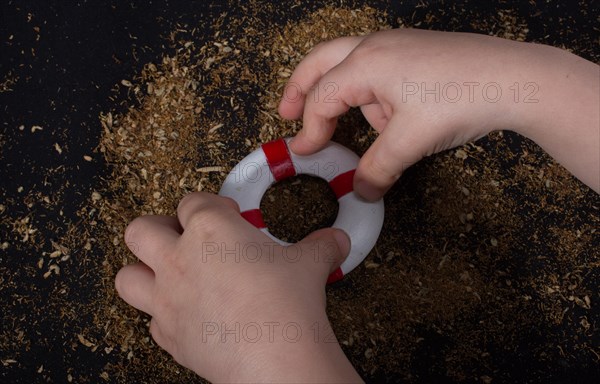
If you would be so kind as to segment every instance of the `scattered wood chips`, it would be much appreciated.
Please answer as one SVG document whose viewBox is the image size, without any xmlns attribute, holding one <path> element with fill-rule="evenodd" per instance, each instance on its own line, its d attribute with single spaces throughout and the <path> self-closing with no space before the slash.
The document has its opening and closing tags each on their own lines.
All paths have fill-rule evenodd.
<svg viewBox="0 0 600 384">
<path fill-rule="evenodd" d="M 380 240 L 363 265 L 337 285 L 328 288 L 328 309 L 336 335 L 353 364 L 367 381 L 437 382 L 441 381 L 500 382 L 551 380 L 558 371 L 597 372 L 600 356 L 598 344 L 600 257 L 600 198 L 576 180 L 534 144 L 508 132 L 496 132 L 479 141 L 431 157 L 410 168 L 386 197 L 386 219 Z M 446 9 L 416 5 L 411 16 L 391 20 L 389 15 L 371 8 L 324 7 L 276 22 L 291 9 L 251 1 L 214 20 L 210 35 L 202 35 L 195 26 L 178 25 L 168 40 L 171 49 L 160 61 L 146 64 L 140 74 L 121 80 L 117 86 L 127 91 L 126 108 L 117 107 L 100 115 L 102 134 L 97 153 L 84 154 L 82 162 L 105 161 L 110 169 L 78 213 L 81 221 L 69 225 L 59 238 L 49 241 L 39 238 L 38 213 L 12 215 L 9 201 L 0 205 L 0 215 L 12 234 L 0 243 L 4 253 L 21 244 L 39 244 L 26 273 L 49 283 L 68 274 L 98 282 L 96 300 L 80 303 L 77 291 L 57 283 L 51 297 L 61 303 L 60 319 L 75 326 L 62 334 L 68 353 L 94 353 L 108 361 L 90 382 L 201 382 L 195 375 L 178 365 L 150 339 L 147 316 L 120 301 L 114 289 L 114 275 L 123 265 L 136 261 L 122 240 L 127 223 L 141 214 L 173 215 L 180 198 L 193 191 L 217 192 L 229 169 L 262 142 L 295 134 L 301 123 L 281 120 L 276 111 L 284 87 L 297 63 L 319 42 L 347 35 L 361 35 L 393 26 L 435 28 L 443 20 L 446 28 L 461 27 L 460 21 L 447 17 Z M 326 185 L 307 178 L 297 178 L 273 187 L 262 201 L 267 222 L 295 241 L 314 229 L 329 224 L 336 211 L 336 203 Z M 528 40 L 529 26 L 514 10 L 504 10 L 483 19 L 466 9 L 473 30 L 517 40 Z M 377 136 L 358 112 L 353 110 L 341 118 L 335 139 L 362 154 Z M 17 324 L 0 335 L 7 344 L 30 348 L 34 341 Z M 62 195 L 43 196 L 19 187 L 25 202 L 55 203 Z M 17 79 L 8 74 L 0 84 L 0 92 L 8 92 Z M 1 360 L 3 367 L 20 363 L 18 354 Z M 17 290 L 12 280 L 0 276 L 4 289 Z M 76 369 L 68 368 L 67 382 L 78 381 Z M 66 149 L 57 142 L 51 150 L 59 157 Z M 44 129 L 33 125 L 31 133 Z"/>
</svg>

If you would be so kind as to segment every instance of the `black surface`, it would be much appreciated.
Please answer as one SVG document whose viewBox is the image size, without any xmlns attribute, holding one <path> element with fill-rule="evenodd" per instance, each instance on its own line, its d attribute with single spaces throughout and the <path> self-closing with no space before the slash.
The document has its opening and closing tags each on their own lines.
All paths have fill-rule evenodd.
<svg viewBox="0 0 600 384">
<path fill-rule="evenodd" d="M 51 196 L 60 186 L 69 185 L 60 199 L 68 203 L 62 207 L 65 216 L 75 218 L 75 211 L 88 196 L 90 189 L 107 171 L 99 155 L 92 152 L 97 147 L 101 131 L 98 116 L 100 112 L 119 109 L 118 101 L 124 99 L 114 95 L 127 91 L 119 83 L 139 72 L 144 63 L 157 60 L 170 49 L 163 38 L 179 23 L 198 26 L 209 25 L 218 14 L 229 9 L 228 5 L 197 1 L 84 1 L 76 2 L 31 0 L 27 1 L 3 1 L 0 8 L 0 81 L 10 74 L 18 79 L 11 92 L 0 92 L 0 122 L 1 128 L 0 177 L 4 200 L 9 201 L 23 199 L 18 187 L 27 191 L 35 189 Z M 59 283 L 42 280 L 23 271 L 19 287 L 0 287 L 3 295 L 20 294 L 28 299 L 7 309 L 34 341 L 37 333 L 43 342 L 39 344 L 34 342 L 30 350 L 21 354 L 19 365 L 0 366 L 0 382 L 64 382 L 69 368 L 75 366 L 83 372 L 99 372 L 109 359 L 102 361 L 87 349 L 80 348 L 77 355 L 65 354 L 66 332 L 57 313 L 49 313 L 45 316 L 34 316 L 34 308 L 42 307 L 60 287 Z M 440 15 L 434 29 L 473 31 L 471 24 L 461 24 L 461 17 L 468 19 L 469 9 L 493 13 L 497 8 L 515 7 L 530 25 L 530 40 L 571 47 L 576 40 L 581 48 L 577 53 L 589 59 L 598 59 L 598 6 L 582 6 L 578 3 L 536 2 L 499 2 L 467 2 L 466 12 L 449 6 L 446 15 Z M 437 2 L 408 1 L 384 5 L 392 16 L 414 14 L 418 20 L 429 7 L 416 7 L 417 3 L 434 7 Z M 39 207 L 37 218 L 47 241 L 67 228 L 56 227 L 55 210 Z M 2 255 L 0 262 L 14 271 L 23 268 L 24 260 L 33 266 L 37 257 L 27 254 L 6 254 Z M 86 300 L 95 293 L 75 290 L 69 293 L 73 300 Z M 29 210 L 26 204 L 11 206 L 13 216 L 25 215 Z M 435 372 L 424 376 L 426 383 L 444 379 Z M 16 325 L 7 323 L 8 316 L 3 316 L 2 330 L 7 333 Z M 508 369 L 526 370 L 528 364 L 523 361 L 520 366 L 504 367 Z M 423 345 L 423 354 L 429 354 L 436 345 Z M 52 146 L 61 142 L 63 153 L 59 156 Z M 94 162 L 82 162 L 83 155 L 94 155 Z M 429 367 L 416 364 L 414 368 L 427 374 Z M 71 273 L 79 273 L 86 265 L 73 266 Z M 31 126 L 41 126 L 44 130 L 31 133 Z M 9 351 L 0 351 L 1 358 L 10 357 Z M 40 365 L 44 367 L 43 374 L 37 374 Z M 62 172 L 53 171 L 58 167 L 64 167 Z M 574 370 L 571 377 L 578 377 Z M 579 380 L 594 380 L 588 377 Z"/>
</svg>

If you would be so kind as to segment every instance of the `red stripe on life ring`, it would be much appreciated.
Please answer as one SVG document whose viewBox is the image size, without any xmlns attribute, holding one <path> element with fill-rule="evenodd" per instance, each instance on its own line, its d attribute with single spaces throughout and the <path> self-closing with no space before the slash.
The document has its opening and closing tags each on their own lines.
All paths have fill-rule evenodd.
<svg viewBox="0 0 600 384">
<path fill-rule="evenodd" d="M 272 174 L 276 181 L 280 181 L 287 178 L 295 175 L 296 173 L 287 145 L 287 144 L 283 138 L 263 144 L 261 147 L 265 155 Z"/>
<path fill-rule="evenodd" d="M 259 229 L 264 228 L 266 228 L 266 225 L 263 219 L 262 212 L 258 209 L 253 209 L 242 212 L 241 211 L 241 216 L 247 221 L 254 226 Z"/>
<path fill-rule="evenodd" d="M 340 280 L 343 278 L 344 274 L 341 269 L 341 268 L 338 267 L 335 271 L 330 274 L 327 280 L 327 284 L 330 284 Z"/>
<path fill-rule="evenodd" d="M 335 194 L 338 201 L 342 197 L 348 193 L 353 191 L 353 178 L 356 170 L 351 170 L 337 176 L 328 183 Z"/>
</svg>

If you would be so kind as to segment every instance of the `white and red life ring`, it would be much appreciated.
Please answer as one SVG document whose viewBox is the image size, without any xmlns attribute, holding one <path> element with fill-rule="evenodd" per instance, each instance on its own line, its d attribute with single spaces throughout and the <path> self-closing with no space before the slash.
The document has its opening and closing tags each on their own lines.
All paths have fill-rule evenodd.
<svg viewBox="0 0 600 384">
<path fill-rule="evenodd" d="M 360 157 L 340 144 L 330 142 L 320 151 L 310 156 L 300 156 L 293 153 L 288 149 L 287 142 L 292 139 L 288 138 L 266 143 L 243 159 L 229 174 L 223 184 L 219 194 L 234 199 L 240 207 L 241 214 L 245 219 L 281 245 L 290 245 L 269 233 L 260 210 L 260 203 L 264 194 L 273 183 L 298 174 L 306 174 L 319 177 L 327 181 L 338 199 L 339 209 L 333 227 L 344 230 L 351 239 L 351 249 L 349 255 L 340 268 L 330 275 L 328 283 L 339 280 L 362 262 L 374 246 L 382 228 L 384 216 L 383 198 L 376 202 L 369 202 L 359 197 L 353 190 L 353 177 Z"/>
</svg>

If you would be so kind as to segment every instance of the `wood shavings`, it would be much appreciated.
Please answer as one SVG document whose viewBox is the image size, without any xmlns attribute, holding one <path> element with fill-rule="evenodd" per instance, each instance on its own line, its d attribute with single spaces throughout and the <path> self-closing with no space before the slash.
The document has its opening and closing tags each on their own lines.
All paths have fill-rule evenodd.
<svg viewBox="0 0 600 384">
<path fill-rule="evenodd" d="M 576 269 L 583 258 L 594 259 L 584 248 L 595 241 L 592 225 L 579 223 L 572 232 L 559 225 L 549 231 L 555 240 L 546 248 L 536 236 L 529 213 L 539 218 L 559 208 L 553 198 L 572 208 L 579 186 L 546 158 L 540 174 L 540 151 L 526 146 L 523 156 L 507 166 L 509 150 L 503 147 L 508 137 L 496 133 L 483 141 L 432 157 L 408 170 L 388 196 L 385 230 L 374 253 L 340 286 L 328 289 L 329 315 L 346 353 L 363 376 L 373 382 L 389 373 L 408 383 L 440 376 L 455 381 L 511 382 L 501 367 L 531 334 L 544 326 L 568 324 L 579 338 L 581 349 L 590 348 L 589 336 L 594 329 L 595 294 L 583 277 L 585 268 L 596 268 L 591 263 Z M 88 236 L 74 252 L 96 250 L 100 256 L 104 286 L 93 312 L 95 327 L 102 335 L 93 337 L 85 330 L 73 332 L 73 343 L 108 354 L 121 364 L 98 371 L 92 380 L 126 380 L 137 375 L 151 382 L 192 381 L 194 377 L 171 360 L 149 339 L 147 317 L 124 304 L 114 293 L 114 275 L 123 264 L 136 261 L 123 242 L 123 230 L 132 219 L 143 214 L 174 214 L 179 199 L 194 190 L 217 192 L 228 170 L 261 142 L 294 134 L 302 123 L 282 120 L 277 113 L 277 103 L 294 68 L 317 43 L 343 35 L 362 34 L 390 27 L 386 15 L 369 7 L 354 9 L 331 6 L 315 10 L 303 8 L 300 18 L 280 26 L 273 22 L 277 4 L 230 4 L 243 12 L 224 14 L 214 20 L 213 32 L 199 38 L 190 26 L 179 26 L 169 39 L 171 51 L 163 58 L 145 65 L 141 74 L 115 84 L 128 96 L 123 108 L 103 113 L 99 120 L 102 133 L 98 163 L 106 162 L 110 167 L 105 183 L 84 194 L 88 198 L 82 211 Z M 298 180 L 273 187 L 262 203 L 267 217 L 282 235 L 302 237 L 301 231 L 320 226 L 332 211 L 335 217 L 335 199 L 328 201 L 326 187 Z M 510 10 L 479 21 L 473 28 L 518 40 L 529 36 L 522 18 Z M 47 283 L 60 282 L 68 273 L 61 259 L 70 253 L 53 246 L 30 261 L 37 275 L 47 274 Z M 363 153 L 376 136 L 362 119 L 351 112 L 340 120 L 348 135 L 340 137 L 358 153 Z M 429 28 L 448 18 L 444 8 L 436 12 L 422 3 L 413 12 L 427 12 L 414 20 L 403 14 L 399 24 Z M 541 188 L 552 189 L 548 201 L 521 204 L 514 191 L 529 191 L 528 195 L 539 197 Z M 24 236 L 37 239 L 33 217 L 30 222 L 17 224 L 19 237 L 6 245 L 9 250 Z M 540 342 L 531 353 L 542 360 L 556 357 Z M 522 270 L 544 271 L 538 264 L 562 273 L 527 276 Z M 292 206 L 299 214 L 290 221 L 282 205 Z M 576 350 L 561 340 L 559 347 L 567 356 Z M 515 255 L 525 254 L 535 261 L 517 260 Z M 505 166 L 515 174 L 506 175 Z M 522 216 L 523 205 L 529 212 Z"/>
<path fill-rule="evenodd" d="M 90 341 L 82 334 L 77 334 L 77 337 L 80 343 L 85 346 L 89 348 L 94 347 L 95 345 L 94 343 Z"/>
<path fill-rule="evenodd" d="M 202 173 L 219 172 L 225 172 L 226 170 L 226 168 L 221 166 L 206 166 L 208 167 L 203 167 L 196 169 L 196 172 Z"/>
<path fill-rule="evenodd" d="M 277 66 L 271 69 L 271 77 L 267 79 L 268 88 L 261 100 L 264 109 L 260 109 L 262 126 L 260 133 L 260 139 L 264 142 L 284 136 L 291 136 L 300 128 L 299 121 L 281 121 L 277 111 L 277 107 L 288 79 L 303 57 L 318 43 L 343 36 L 364 35 L 373 32 L 390 28 L 384 16 L 373 8 L 367 6 L 361 9 L 351 9 L 328 7 L 321 8 L 307 18 L 299 27 L 297 23 L 290 23 L 274 36 L 272 44 L 267 51 L 267 56 L 272 58 L 270 62 Z"/>
</svg>

